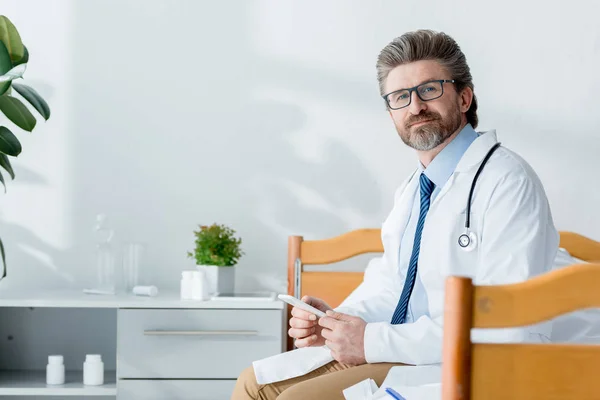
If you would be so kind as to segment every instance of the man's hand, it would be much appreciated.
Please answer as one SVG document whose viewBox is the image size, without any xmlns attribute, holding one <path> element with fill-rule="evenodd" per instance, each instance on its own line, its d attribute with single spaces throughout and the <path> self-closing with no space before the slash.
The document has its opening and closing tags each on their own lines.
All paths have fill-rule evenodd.
<svg viewBox="0 0 600 400">
<path fill-rule="evenodd" d="M 294 306 L 291 311 L 292 317 L 289 322 L 291 328 L 288 331 L 289 336 L 296 339 L 295 344 L 297 348 L 316 346 L 321 346 L 325 344 L 325 339 L 322 337 L 321 332 L 322 328 L 317 324 L 317 316 L 311 313 Z M 333 309 L 326 303 L 320 299 L 308 296 L 304 296 L 301 300 L 310 305 L 324 312 Z"/>
<path fill-rule="evenodd" d="M 364 346 L 364 334 L 367 323 L 363 319 L 345 314 L 332 311 L 326 311 L 327 316 L 320 318 L 319 324 L 322 328 L 321 335 L 325 339 L 325 343 L 329 348 L 334 359 L 341 363 L 353 365 L 360 365 L 366 363 Z"/>
</svg>

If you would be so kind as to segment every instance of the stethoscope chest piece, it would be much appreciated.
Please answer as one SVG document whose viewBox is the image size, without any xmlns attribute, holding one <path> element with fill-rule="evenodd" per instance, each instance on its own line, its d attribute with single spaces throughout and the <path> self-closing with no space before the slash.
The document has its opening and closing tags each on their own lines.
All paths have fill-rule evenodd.
<svg viewBox="0 0 600 400">
<path fill-rule="evenodd" d="M 475 233 L 473 232 L 468 232 L 461 234 L 458 239 L 458 243 L 461 248 L 466 251 L 470 251 L 474 250 L 477 246 L 477 237 Z"/>
</svg>

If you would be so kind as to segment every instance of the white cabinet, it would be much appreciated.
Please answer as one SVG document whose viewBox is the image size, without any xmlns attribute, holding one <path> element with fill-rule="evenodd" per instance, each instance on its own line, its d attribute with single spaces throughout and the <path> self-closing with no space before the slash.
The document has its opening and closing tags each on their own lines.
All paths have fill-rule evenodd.
<svg viewBox="0 0 600 400">
<path fill-rule="evenodd" d="M 74 399 L 78 396 L 111 396 L 119 400 L 142 399 L 209 399 L 214 400 L 229 399 L 238 375 L 255 360 L 270 356 L 284 351 L 286 330 L 284 304 L 278 300 L 228 301 L 224 300 L 199 302 L 179 300 L 176 293 L 165 293 L 153 298 L 136 297 L 127 295 L 109 296 L 87 296 L 80 293 L 59 292 L 30 294 L 22 293 L 10 295 L 0 292 L 0 337 L 9 338 L 0 343 L 0 396 L 33 396 L 40 398 L 51 396 L 67 396 Z M 87 387 L 82 384 L 81 366 L 86 353 L 101 353 L 105 362 L 106 385 L 98 387 Z M 48 354 L 65 353 L 67 372 L 67 384 L 59 386 L 46 386 L 44 371 Z"/>
<path fill-rule="evenodd" d="M 234 379 L 255 360 L 280 353 L 282 345 L 282 314 L 280 310 L 222 310 L 205 309 L 201 310 L 118 310 L 118 358 L 118 378 Z"/>
<path fill-rule="evenodd" d="M 139 399 L 229 399 L 237 376 L 255 360 L 281 353 L 283 346 L 283 310 L 255 309 L 203 309 L 199 310 L 157 309 L 120 309 L 118 313 L 117 355 L 118 375 L 117 400 Z"/>
</svg>

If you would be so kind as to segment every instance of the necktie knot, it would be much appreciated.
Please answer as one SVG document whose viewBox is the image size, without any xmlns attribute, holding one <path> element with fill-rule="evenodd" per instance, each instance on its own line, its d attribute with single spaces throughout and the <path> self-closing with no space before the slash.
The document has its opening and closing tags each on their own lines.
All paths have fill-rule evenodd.
<svg viewBox="0 0 600 400">
<path fill-rule="evenodd" d="M 420 188 L 421 198 L 425 197 L 429 198 L 431 195 L 435 187 L 435 185 L 423 172 L 420 176 Z"/>
</svg>

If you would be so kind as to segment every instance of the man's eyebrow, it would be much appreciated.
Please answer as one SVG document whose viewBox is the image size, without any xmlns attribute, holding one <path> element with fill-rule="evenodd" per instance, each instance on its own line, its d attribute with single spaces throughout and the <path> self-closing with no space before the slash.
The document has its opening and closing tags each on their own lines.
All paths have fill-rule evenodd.
<svg viewBox="0 0 600 400">
<path fill-rule="evenodd" d="M 428 78 L 421 81 L 416 85 L 415 86 L 415 87 L 427 82 L 434 81 L 438 79 L 432 77 L 430 78 Z M 391 93 L 403 90 L 410 89 L 408 88 L 399 88 L 401 89 L 397 89 L 390 92 Z"/>
</svg>

